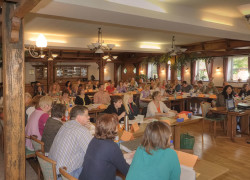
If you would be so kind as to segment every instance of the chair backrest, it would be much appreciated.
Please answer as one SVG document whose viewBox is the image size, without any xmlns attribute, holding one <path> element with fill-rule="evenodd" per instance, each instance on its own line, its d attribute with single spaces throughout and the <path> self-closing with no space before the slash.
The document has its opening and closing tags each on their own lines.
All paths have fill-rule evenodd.
<svg viewBox="0 0 250 180">
<path fill-rule="evenodd" d="M 66 172 L 67 168 L 65 167 L 61 167 L 63 168 L 59 168 L 59 171 L 63 180 L 76 180 L 78 179 L 72 176 Z"/>
<path fill-rule="evenodd" d="M 32 144 L 35 152 L 38 151 L 42 151 L 40 152 L 44 153 L 44 142 L 41 141 L 37 139 L 37 136 L 33 135 L 29 138 L 31 138 Z"/>
<path fill-rule="evenodd" d="M 55 180 L 57 179 L 56 168 L 56 162 L 45 156 L 42 152 L 38 151 L 37 150 L 36 154 L 42 171 L 44 179 L 47 180 Z"/>
<path fill-rule="evenodd" d="M 35 151 L 29 150 L 26 146 L 25 148 L 25 155 L 26 159 L 33 157 L 36 157 Z M 31 137 L 29 136 L 25 136 L 26 139 L 31 139 Z"/>
<path fill-rule="evenodd" d="M 210 108 L 211 108 L 211 103 L 205 102 L 200 104 L 201 105 L 202 115 L 204 117 L 206 117 L 207 113 L 208 113 Z"/>
</svg>

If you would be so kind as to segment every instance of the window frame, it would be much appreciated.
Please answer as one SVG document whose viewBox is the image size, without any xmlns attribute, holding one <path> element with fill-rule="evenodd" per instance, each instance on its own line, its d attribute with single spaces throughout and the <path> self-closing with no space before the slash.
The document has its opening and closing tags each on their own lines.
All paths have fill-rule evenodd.
<svg viewBox="0 0 250 180">
<path fill-rule="evenodd" d="M 200 71 L 199 66 L 200 66 L 199 62 L 201 61 L 205 61 L 205 59 L 198 59 L 197 61 L 196 59 L 196 63 L 195 76 L 195 81 L 199 81 L 200 80 L 204 82 L 209 82 L 209 79 L 206 67 L 206 63 L 205 66 L 205 67 L 207 75 L 207 79 L 206 80 L 198 79 L 197 80 L 197 75 L 199 75 L 200 78 L 200 75 L 198 74 L 199 72 Z"/>
<path fill-rule="evenodd" d="M 247 66 L 246 68 L 242 68 L 244 69 L 248 70 L 246 71 L 249 72 L 249 66 L 248 61 L 249 63 L 248 58 L 250 58 L 246 55 L 238 55 L 236 56 L 232 56 L 228 58 L 229 63 L 228 64 L 227 75 L 228 73 L 227 78 L 228 76 L 227 81 L 227 82 L 234 83 L 239 83 L 239 81 L 237 80 L 233 80 L 233 69 L 234 71 L 233 65 L 234 63 L 233 62 L 234 58 L 245 57 L 247 58 Z M 247 82 L 250 76 L 249 75 L 248 73 L 248 78 L 245 80 L 241 80 L 240 83 L 242 83 Z M 239 68 L 234 68 L 237 69 Z M 230 65 L 230 69 L 229 67 Z M 230 70 L 230 74 L 229 72 Z"/>
</svg>

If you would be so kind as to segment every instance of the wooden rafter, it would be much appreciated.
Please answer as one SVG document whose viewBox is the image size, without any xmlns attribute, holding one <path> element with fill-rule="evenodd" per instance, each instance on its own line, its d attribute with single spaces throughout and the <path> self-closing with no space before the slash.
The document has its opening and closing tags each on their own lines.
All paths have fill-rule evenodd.
<svg viewBox="0 0 250 180">
<path fill-rule="evenodd" d="M 8 2 L 16 2 L 16 8 L 11 13 L 11 25 L 12 23 L 11 30 L 11 42 L 14 43 L 18 42 L 19 40 L 19 32 L 21 21 L 21 19 L 35 7 L 41 0 L 16 0 L 14 1 L 12 0 Z"/>
</svg>

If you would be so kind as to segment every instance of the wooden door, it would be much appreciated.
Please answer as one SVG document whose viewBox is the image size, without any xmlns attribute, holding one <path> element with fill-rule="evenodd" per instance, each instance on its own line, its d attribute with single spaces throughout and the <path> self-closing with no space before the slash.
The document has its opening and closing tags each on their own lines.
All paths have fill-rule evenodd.
<svg viewBox="0 0 250 180">
<path fill-rule="evenodd" d="M 122 66 L 122 74 L 121 72 L 122 78 L 121 76 L 122 81 L 126 81 L 126 80 L 130 81 L 132 77 L 135 77 L 136 75 L 136 67 L 132 64 L 125 64 L 123 65 Z"/>
</svg>

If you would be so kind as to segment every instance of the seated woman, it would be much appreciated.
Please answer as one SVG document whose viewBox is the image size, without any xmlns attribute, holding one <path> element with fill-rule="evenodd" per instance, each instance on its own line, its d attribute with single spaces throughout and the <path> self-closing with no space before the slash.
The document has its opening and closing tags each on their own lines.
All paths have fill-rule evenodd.
<svg viewBox="0 0 250 180">
<path fill-rule="evenodd" d="M 92 80 L 91 82 L 89 79 L 88 84 L 86 84 L 86 89 L 89 90 L 89 89 L 93 89 L 93 87 Z"/>
<path fill-rule="evenodd" d="M 140 99 L 139 103 L 141 108 L 147 107 L 148 103 L 146 102 L 141 101 L 141 99 L 150 98 L 151 97 L 150 86 L 149 85 L 145 85 L 143 90 L 142 90 L 140 95 Z"/>
<path fill-rule="evenodd" d="M 38 140 L 41 140 L 46 122 L 49 117 L 49 111 L 51 110 L 52 104 L 52 98 L 49 96 L 42 96 L 39 102 L 39 108 L 36 109 L 30 116 L 28 120 L 27 124 L 25 128 L 25 133 L 27 136 L 36 135 Z M 33 151 L 34 149 L 32 143 L 30 139 L 26 139 L 26 146 L 29 150 Z"/>
<path fill-rule="evenodd" d="M 116 171 L 119 170 L 125 177 L 129 169 L 129 165 L 127 164 L 121 151 L 119 147 L 113 140 L 117 135 L 118 118 L 117 115 L 111 114 L 105 114 L 96 119 L 96 129 L 94 137 L 90 142 L 87 149 L 84 159 L 83 165 L 83 169 L 79 177 L 79 180 L 116 180 Z M 133 153 L 129 155 L 132 157 Z"/>
<path fill-rule="evenodd" d="M 223 89 L 223 91 L 218 95 L 216 103 L 216 107 L 226 107 L 226 99 L 232 99 L 234 98 L 234 94 L 235 94 L 233 90 L 233 87 L 230 85 L 226 85 Z"/>
<path fill-rule="evenodd" d="M 34 95 L 34 96 L 38 95 L 45 96 L 46 94 L 42 87 L 43 86 L 37 86 L 37 90 L 35 94 Z"/>
<path fill-rule="evenodd" d="M 164 180 L 162 179 L 169 180 L 179 180 L 180 178 L 181 170 L 180 165 L 177 154 L 174 150 L 170 148 L 170 144 L 171 128 L 167 123 L 159 121 L 155 121 L 148 124 L 144 133 L 142 142 L 140 147 L 138 147 L 135 154 L 131 165 L 128 173 L 125 180 Z"/>
<path fill-rule="evenodd" d="M 84 88 L 81 88 L 78 96 L 76 96 L 75 103 L 75 105 L 85 105 L 83 106 L 91 104 L 91 100 L 89 99 L 88 95 L 85 94 L 85 92 Z"/>
<path fill-rule="evenodd" d="M 240 98 L 241 97 L 245 97 L 249 95 L 250 95 L 249 86 L 248 84 L 243 84 L 243 86 L 240 92 L 239 93 Z"/>
<path fill-rule="evenodd" d="M 157 115 L 171 115 L 168 113 L 174 114 L 172 113 L 176 114 L 176 111 L 173 111 L 168 108 L 161 100 L 161 95 L 159 91 L 155 91 L 152 96 L 152 100 L 153 99 L 148 105 L 146 118 L 147 117 L 151 117 Z"/>
<path fill-rule="evenodd" d="M 60 86 L 57 85 L 59 84 L 53 83 L 51 87 L 50 85 L 49 95 L 52 97 L 55 96 L 59 96 L 60 94 Z"/>
<path fill-rule="evenodd" d="M 78 89 L 79 85 L 78 84 L 74 84 L 72 88 L 72 92 L 71 95 L 72 97 L 76 97 L 78 94 L 79 87 Z"/>
<path fill-rule="evenodd" d="M 119 85 L 117 85 L 116 91 L 119 93 L 125 93 L 127 91 L 125 86 L 124 86 L 122 81 L 119 81 Z"/>
<path fill-rule="evenodd" d="M 64 90 L 62 94 L 62 96 L 60 100 L 57 104 L 62 104 L 66 105 L 67 109 L 70 105 L 74 106 L 74 102 L 72 100 L 69 96 L 69 91 L 68 90 Z"/>
<path fill-rule="evenodd" d="M 207 87 L 204 92 L 206 94 L 216 94 L 217 95 L 219 93 L 216 87 L 215 87 L 213 82 L 209 82 Z"/>
<path fill-rule="evenodd" d="M 133 120 L 135 117 L 136 116 L 139 114 L 139 110 L 135 103 L 133 101 L 133 94 L 129 93 L 126 93 L 123 98 L 123 104 L 124 106 L 129 119 L 129 120 Z"/>
<path fill-rule="evenodd" d="M 123 103 L 122 100 L 123 99 L 119 96 L 114 96 L 111 103 L 108 107 L 104 112 L 104 113 L 113 114 L 113 113 L 118 115 L 118 120 L 121 121 L 122 121 L 125 115 L 125 109 L 122 103 Z"/>
<path fill-rule="evenodd" d="M 69 94 L 70 96 L 72 92 L 72 85 L 70 81 L 67 81 L 65 84 L 65 89 L 68 90 Z"/>
<path fill-rule="evenodd" d="M 44 130 L 41 141 L 44 142 L 44 149 L 46 153 L 48 153 L 55 137 L 57 133 L 63 124 L 61 120 L 63 119 L 61 118 L 65 115 L 66 107 L 66 106 L 62 104 L 56 104 L 52 107 L 51 112 L 51 117 L 49 117 L 45 125 Z"/>
</svg>

